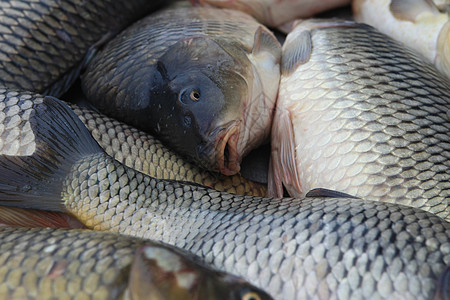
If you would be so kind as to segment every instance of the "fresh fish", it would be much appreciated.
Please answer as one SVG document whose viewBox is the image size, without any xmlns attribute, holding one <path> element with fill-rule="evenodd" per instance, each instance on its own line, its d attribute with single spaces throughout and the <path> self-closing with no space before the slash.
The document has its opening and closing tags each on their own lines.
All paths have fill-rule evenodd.
<svg viewBox="0 0 450 300">
<path fill-rule="evenodd" d="M 98 143 L 107 153 L 120 162 L 127 166 L 156 178 L 177 180 L 193 182 L 222 191 L 245 195 L 264 196 L 267 191 L 266 187 L 267 181 L 259 183 L 248 180 L 238 174 L 231 176 L 227 176 L 213 172 L 209 172 L 198 166 L 187 161 L 179 155 L 165 146 L 151 135 L 136 129 L 133 127 L 108 117 L 87 107 L 79 106 L 75 104 L 67 103 L 70 107 L 84 123 Z"/>
<path fill-rule="evenodd" d="M 153 134 L 171 148 L 208 169 L 230 175 L 238 173 L 243 155 L 268 139 L 279 81 L 279 62 L 281 54 L 281 46 L 272 33 L 249 16 L 237 11 L 208 8 L 196 8 L 189 6 L 176 6 L 161 11 L 144 18 L 125 30 L 107 45 L 91 62 L 82 78 L 82 85 L 88 99 L 102 112 L 126 123 Z"/>
<path fill-rule="evenodd" d="M 196 299 L 272 299 L 266 293 L 254 287 L 241 278 L 215 270 L 200 261 L 198 257 L 171 246 L 147 240 L 123 236 L 118 234 L 80 230 L 50 229 L 0 228 L 0 299 L 153 299 L 157 300 Z"/>
<path fill-rule="evenodd" d="M 449 13 L 445 12 L 440 12 L 431 0 L 353 0 L 353 12 L 357 21 L 366 23 L 373 26 L 382 32 L 405 44 L 424 56 L 428 61 L 432 63 L 443 73 L 450 79 L 450 24 Z"/>
<path fill-rule="evenodd" d="M 210 6 L 208 5 L 224 8 L 234 9 L 242 11 L 251 15 L 264 24 L 271 27 L 278 27 L 300 18 L 308 18 L 319 13 L 335 8 L 351 4 L 351 0 L 323 0 L 319 1 L 301 0 L 189 0 L 192 4 L 197 5 Z"/>
<path fill-rule="evenodd" d="M 71 213 L 89 228 L 160 240 L 191 252 L 217 268 L 242 277 L 267 292 L 276 299 L 337 298 L 347 299 L 354 297 L 429 299 L 447 285 L 449 276 L 442 275 L 450 261 L 450 223 L 432 214 L 419 209 L 395 204 L 347 198 L 325 197 L 312 197 L 272 199 L 229 194 L 186 183 L 155 179 L 122 165 L 104 153 L 75 114 L 65 105 L 53 98 L 2 90 L 1 113 L 2 118 L 0 139 L 3 143 L 0 149 L 0 204 L 24 208 L 53 210 Z"/>
<path fill-rule="evenodd" d="M 102 40 L 117 33 L 126 26 L 137 19 L 162 6 L 167 1 L 159 0 L 152 1 L 142 0 L 121 1 L 109 0 L 94 0 L 87 3 L 83 0 L 11 0 L 9 1 L 0 1 L 0 86 L 56 95 L 61 95 L 74 81 L 89 57 L 88 52 L 92 53 L 96 44 L 100 44 Z"/>
<path fill-rule="evenodd" d="M 450 121 L 447 114 L 450 108 L 450 83 L 432 66 L 422 61 L 421 57 L 369 26 L 348 21 L 312 20 L 302 22 L 289 34 L 283 48 L 282 75 L 278 100 L 272 131 L 272 154 L 269 175 L 269 194 L 282 195 L 284 186 L 291 196 L 300 197 L 312 189 L 321 188 L 335 190 L 368 200 L 392 202 L 417 207 L 431 212 L 450 221 Z"/>
</svg>

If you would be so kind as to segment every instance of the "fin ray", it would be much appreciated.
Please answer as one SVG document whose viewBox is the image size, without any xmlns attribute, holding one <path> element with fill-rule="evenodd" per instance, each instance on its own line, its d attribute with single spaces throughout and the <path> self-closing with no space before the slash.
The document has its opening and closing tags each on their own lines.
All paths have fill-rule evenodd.
<svg viewBox="0 0 450 300">
<path fill-rule="evenodd" d="M 272 137 L 273 135 L 272 145 L 276 145 L 272 150 L 271 162 L 269 172 L 269 195 L 272 196 L 283 197 L 283 183 L 291 196 L 298 196 L 301 194 L 302 188 L 296 163 L 295 136 L 292 125 L 290 112 L 286 110 L 278 108 L 280 110 L 276 112 L 278 122 L 273 122 Z M 286 136 L 283 138 L 279 138 L 282 136 Z"/>
<path fill-rule="evenodd" d="M 282 61 L 281 71 L 283 76 L 286 76 L 292 73 L 298 66 L 303 64 L 309 61 L 311 55 L 312 49 L 312 42 L 311 35 L 310 31 L 303 31 L 293 40 L 288 41 L 283 48 Z"/>
<path fill-rule="evenodd" d="M 256 56 L 260 53 L 266 51 L 266 49 L 269 49 L 269 52 L 273 53 L 277 53 L 280 51 L 273 51 L 273 49 L 278 49 L 281 47 L 279 42 L 278 41 L 275 36 L 266 30 L 261 26 L 259 26 L 255 33 L 254 37 L 254 41 L 252 50 L 252 54 Z"/>
<path fill-rule="evenodd" d="M 26 155 L 0 155 L 0 205 L 56 211 L 65 211 L 61 195 L 64 179 L 71 172 L 71 168 L 76 161 L 87 155 L 103 151 L 77 116 L 61 101 L 52 97 L 45 97 L 39 101 L 33 101 L 28 119 L 22 118 L 21 123 L 28 123 L 34 135 L 35 151 Z M 18 105 L 20 110 L 16 116 L 25 111 L 25 104 L 19 100 Z M 2 102 L 6 103 L 13 98 L 7 96 Z M 9 135 L 7 128 L 3 133 L 3 137 Z M 23 95 L 19 94 L 18 99 Z"/>
</svg>

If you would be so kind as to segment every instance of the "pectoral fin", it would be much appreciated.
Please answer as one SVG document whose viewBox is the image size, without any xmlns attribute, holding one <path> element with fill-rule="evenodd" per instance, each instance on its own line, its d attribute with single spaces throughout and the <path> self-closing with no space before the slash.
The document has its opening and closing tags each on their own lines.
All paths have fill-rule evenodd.
<svg viewBox="0 0 450 300">
<path fill-rule="evenodd" d="M 274 35 L 263 27 L 259 26 L 255 33 L 254 37 L 254 41 L 252 51 L 252 56 L 257 56 L 264 52 L 268 52 L 273 54 L 280 55 L 276 58 L 277 62 L 281 57 L 281 46 L 280 44 Z"/>
<path fill-rule="evenodd" d="M 311 56 L 312 50 L 312 42 L 311 35 L 310 31 L 303 31 L 293 39 L 288 40 L 285 44 L 283 48 L 282 62 L 281 71 L 283 76 L 287 76 L 296 70 L 298 66 L 308 62 Z"/>
<path fill-rule="evenodd" d="M 302 192 L 302 188 L 296 161 L 295 137 L 290 114 L 286 109 L 282 111 L 277 111 L 276 121 L 274 121 L 272 131 L 272 150 L 271 161 L 269 170 L 268 189 L 268 195 L 270 196 L 283 197 L 283 183 L 291 196 L 299 196 Z"/>
</svg>

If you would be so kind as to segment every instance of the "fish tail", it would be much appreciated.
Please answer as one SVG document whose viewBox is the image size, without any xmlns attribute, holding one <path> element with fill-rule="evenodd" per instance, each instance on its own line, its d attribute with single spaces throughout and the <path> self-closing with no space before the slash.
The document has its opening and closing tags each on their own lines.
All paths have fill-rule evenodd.
<svg viewBox="0 0 450 300">
<path fill-rule="evenodd" d="M 0 205 L 7 206 L 65 212 L 62 194 L 64 180 L 71 172 L 72 165 L 85 156 L 103 151 L 77 116 L 61 101 L 52 97 L 42 97 L 37 95 L 0 90 L 0 97 L 3 93 L 4 98 L 0 104 L 0 139 Z"/>
</svg>

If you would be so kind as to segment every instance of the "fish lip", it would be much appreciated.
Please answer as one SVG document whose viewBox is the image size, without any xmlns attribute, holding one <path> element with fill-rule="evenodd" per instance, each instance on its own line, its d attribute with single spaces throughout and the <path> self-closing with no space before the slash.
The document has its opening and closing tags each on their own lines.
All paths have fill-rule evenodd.
<svg viewBox="0 0 450 300">
<path fill-rule="evenodd" d="M 217 152 L 217 161 L 219 170 L 222 174 L 230 176 L 235 174 L 240 171 L 240 164 L 241 158 L 238 152 L 238 144 L 240 132 L 239 127 L 240 121 L 234 121 L 223 127 L 217 135 L 217 142 L 216 146 Z"/>
</svg>

